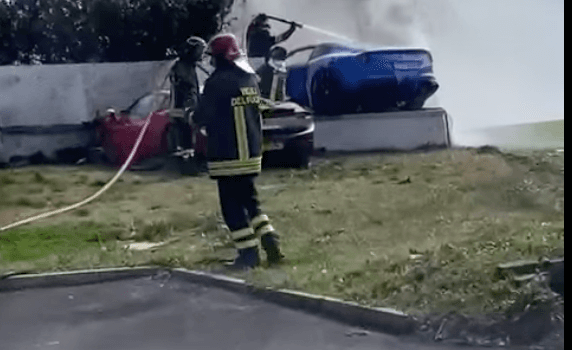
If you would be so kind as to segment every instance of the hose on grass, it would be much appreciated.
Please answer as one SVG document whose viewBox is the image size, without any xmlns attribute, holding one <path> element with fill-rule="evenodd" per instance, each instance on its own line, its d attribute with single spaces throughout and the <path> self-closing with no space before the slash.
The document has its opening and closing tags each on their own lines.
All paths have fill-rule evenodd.
<svg viewBox="0 0 572 350">
<path fill-rule="evenodd" d="M 24 225 L 32 222 L 46 218 L 60 214 L 76 209 L 93 201 L 110 188 L 126 170 L 133 159 L 140 145 L 152 118 L 152 114 L 151 114 L 144 125 L 133 147 L 129 156 L 120 169 L 112 179 L 93 195 L 75 204 L 49 212 L 41 214 L 19 221 L 13 223 L 3 227 L 0 227 L 0 232 L 6 231 L 10 229 Z"/>
</svg>

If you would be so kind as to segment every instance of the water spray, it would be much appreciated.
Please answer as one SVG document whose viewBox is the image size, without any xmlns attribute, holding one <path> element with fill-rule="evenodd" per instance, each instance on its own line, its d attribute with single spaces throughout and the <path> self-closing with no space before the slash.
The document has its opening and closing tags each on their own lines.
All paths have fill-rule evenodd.
<svg viewBox="0 0 572 350">
<path fill-rule="evenodd" d="M 309 29 L 316 32 L 333 37 L 349 42 L 354 42 L 355 40 L 339 34 L 326 30 L 316 27 L 308 25 L 304 25 L 304 28 Z"/>
<path fill-rule="evenodd" d="M 269 19 L 288 24 L 293 24 L 299 28 L 303 28 L 311 30 L 321 34 L 327 35 L 328 36 L 337 38 L 348 42 L 352 42 L 356 40 L 354 40 L 345 36 L 326 30 L 306 24 L 303 24 L 289 20 L 274 16 L 265 14 L 265 16 Z"/>
</svg>

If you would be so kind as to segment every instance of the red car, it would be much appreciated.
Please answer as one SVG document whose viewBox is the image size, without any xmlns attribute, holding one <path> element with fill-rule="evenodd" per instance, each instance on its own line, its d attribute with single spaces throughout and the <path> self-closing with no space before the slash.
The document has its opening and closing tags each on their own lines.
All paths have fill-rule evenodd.
<svg viewBox="0 0 572 350">
<path fill-rule="evenodd" d="M 201 162 L 206 159 L 207 135 L 204 130 L 197 130 L 184 120 L 181 110 L 171 109 L 171 99 L 169 91 L 154 91 L 141 97 L 125 110 L 118 112 L 110 108 L 103 117 L 96 118 L 96 145 L 102 149 L 107 161 L 115 165 L 123 165 L 128 158 L 145 123 L 151 118 L 150 124 L 135 155 L 131 164 L 135 165 L 147 159 L 171 154 L 183 159 Z M 313 150 L 313 140 L 314 122 L 308 111 L 293 103 L 282 102 L 278 103 L 268 101 L 263 113 L 264 157 L 276 159 L 280 164 L 298 167 L 307 167 Z"/>
</svg>

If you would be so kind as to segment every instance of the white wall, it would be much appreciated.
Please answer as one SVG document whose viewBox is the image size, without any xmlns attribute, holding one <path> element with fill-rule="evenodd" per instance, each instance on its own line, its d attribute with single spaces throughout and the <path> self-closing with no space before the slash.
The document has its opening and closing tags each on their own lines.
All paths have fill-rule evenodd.
<svg viewBox="0 0 572 350">
<path fill-rule="evenodd" d="M 109 107 L 120 109 L 127 107 L 137 98 L 147 92 L 161 87 L 168 88 L 168 82 L 165 78 L 173 62 L 168 61 L 150 62 L 83 64 L 23 66 L 0 66 L 0 163 L 9 161 L 12 156 L 29 156 L 41 150 L 47 158 L 52 158 L 57 150 L 86 146 L 91 140 L 84 135 L 85 131 L 70 131 L 54 132 L 52 127 L 50 132 L 44 134 L 41 127 L 60 125 L 80 125 L 84 122 L 92 121 L 98 110 L 101 114 Z M 20 130 L 27 127 L 35 127 L 33 135 Z M 19 126 L 20 132 L 16 134 L 9 132 Z"/>
<path fill-rule="evenodd" d="M 163 81 L 170 67 L 171 61 L 152 62 L 52 65 L 24 66 L 0 66 L 0 127 L 53 125 L 58 124 L 77 124 L 92 120 L 97 110 L 104 110 L 108 107 L 126 107 L 136 98 L 160 85 Z"/>
</svg>

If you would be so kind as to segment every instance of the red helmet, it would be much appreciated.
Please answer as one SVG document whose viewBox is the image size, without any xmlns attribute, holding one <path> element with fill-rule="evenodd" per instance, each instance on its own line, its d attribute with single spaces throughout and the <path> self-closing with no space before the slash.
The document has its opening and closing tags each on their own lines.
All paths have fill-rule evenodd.
<svg viewBox="0 0 572 350">
<path fill-rule="evenodd" d="M 217 35 L 211 39 L 209 43 L 209 47 L 208 52 L 213 56 L 222 56 L 227 60 L 232 62 L 239 58 L 242 54 L 240 50 L 238 42 L 236 38 L 233 34 L 229 33 L 226 33 Z"/>
</svg>

